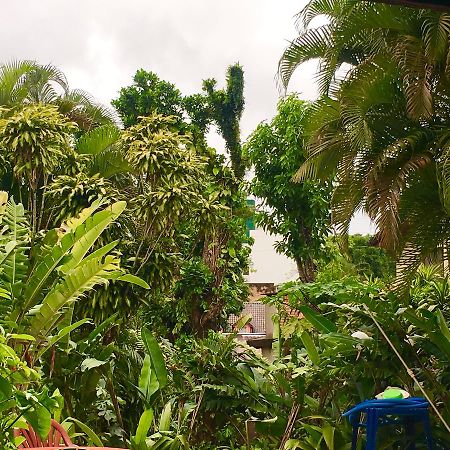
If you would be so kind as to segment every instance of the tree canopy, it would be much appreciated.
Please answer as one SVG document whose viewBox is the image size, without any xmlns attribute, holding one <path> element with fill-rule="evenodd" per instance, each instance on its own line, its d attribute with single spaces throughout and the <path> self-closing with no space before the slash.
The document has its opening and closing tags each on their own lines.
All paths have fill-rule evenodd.
<svg viewBox="0 0 450 450">
<path fill-rule="evenodd" d="M 244 147 L 245 153 L 254 168 L 254 177 L 251 183 L 251 191 L 261 202 L 256 218 L 258 223 L 272 234 L 279 234 L 282 238 L 276 245 L 277 250 L 294 259 L 297 265 L 300 279 L 306 282 L 313 280 L 316 272 L 316 262 L 323 256 L 324 244 L 329 231 L 329 188 L 326 183 L 307 181 L 296 183 L 292 179 L 301 164 L 306 160 L 305 148 L 306 144 L 305 128 L 310 116 L 311 108 L 309 104 L 301 100 L 294 94 L 280 101 L 277 114 L 269 123 L 262 122 L 249 138 Z"/>
</svg>

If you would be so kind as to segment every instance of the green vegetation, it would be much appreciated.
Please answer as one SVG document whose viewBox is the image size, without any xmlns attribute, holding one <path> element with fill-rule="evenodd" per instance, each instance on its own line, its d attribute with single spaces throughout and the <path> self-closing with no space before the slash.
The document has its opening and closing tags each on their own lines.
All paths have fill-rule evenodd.
<svg viewBox="0 0 450 450">
<path fill-rule="evenodd" d="M 319 58 L 320 99 L 307 103 L 295 94 L 280 101 L 275 118 L 258 126 L 244 145 L 241 141 L 240 122 L 244 107 L 244 71 L 238 63 L 228 68 L 225 89 L 219 89 L 214 79 L 205 80 L 199 93 L 185 97 L 176 86 L 141 68 L 113 102 L 117 113 L 96 103 L 86 92 L 70 90 L 63 74 L 54 67 L 26 61 L 0 65 L 0 447 L 17 449 L 14 428 L 31 425 L 42 438 L 48 433 L 51 417 L 62 423 L 77 444 L 126 447 L 133 449 L 345 450 L 350 448 L 351 428 L 341 413 L 359 401 L 373 397 L 388 386 L 399 386 L 420 397 L 424 392 L 433 401 L 432 426 L 437 449 L 449 449 L 450 396 L 450 284 L 448 274 L 448 66 L 450 21 L 449 14 L 345 0 L 312 0 L 299 15 L 300 36 L 289 45 L 280 62 L 280 79 L 286 86 L 294 70 L 309 59 Z M 271 233 L 281 235 L 277 250 L 296 260 L 300 280 L 280 286 L 276 295 L 264 300 L 276 308 L 272 358 L 268 360 L 235 337 L 252 317 L 241 317 L 231 333 L 223 333 L 228 315 L 240 313 L 249 293 L 243 276 L 248 268 L 251 240 L 245 231 L 250 214 L 245 198 L 250 194 L 258 198 L 257 222 Z M 375 236 L 347 235 L 351 216 L 360 209 L 369 214 L 379 229 Z M 408 448 L 407 437 L 393 428 L 379 439 L 380 448 Z M 213 124 L 224 138 L 225 157 L 208 147 L 205 135 Z M 324 26 L 312 27 L 319 15 L 327 17 Z M 255 172 L 250 184 L 243 178 L 249 167 Z"/>
<path fill-rule="evenodd" d="M 340 232 L 346 233 L 351 217 L 356 210 L 362 209 L 374 220 L 378 228 L 378 243 L 400 258 L 401 275 L 407 281 L 425 258 L 433 257 L 448 239 L 447 174 L 449 123 L 447 64 L 449 49 L 448 38 L 449 14 L 366 2 L 312 0 L 299 15 L 300 34 L 286 50 L 280 62 L 280 78 L 286 86 L 294 70 L 307 60 L 319 58 L 321 62 L 318 74 L 322 96 L 313 106 L 314 112 L 310 120 L 308 158 L 297 174 L 298 179 L 314 178 L 333 179 L 335 184 L 332 200 L 334 221 Z M 321 16 L 329 19 L 326 25 L 315 27 L 313 19 Z M 340 75 L 347 68 L 345 76 Z"/>
<path fill-rule="evenodd" d="M 324 257 L 324 244 L 330 228 L 329 199 L 329 187 L 324 183 L 309 181 L 302 183 L 295 183 L 292 179 L 299 167 L 305 160 L 305 128 L 310 116 L 310 106 L 292 94 L 279 103 L 277 116 L 269 123 L 261 123 L 250 137 L 245 146 L 246 153 L 255 170 L 255 175 L 251 185 L 251 193 L 263 201 L 256 218 L 259 225 L 272 234 L 280 235 L 283 239 L 276 243 L 276 250 L 296 260 L 300 280 L 305 282 L 314 281 L 318 261 Z"/>
</svg>

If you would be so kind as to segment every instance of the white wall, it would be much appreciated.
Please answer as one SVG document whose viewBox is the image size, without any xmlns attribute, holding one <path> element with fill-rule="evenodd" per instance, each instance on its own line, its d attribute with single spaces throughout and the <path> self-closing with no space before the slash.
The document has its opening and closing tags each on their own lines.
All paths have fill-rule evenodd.
<svg viewBox="0 0 450 450">
<path fill-rule="evenodd" d="M 251 255 L 251 259 L 252 263 L 249 274 L 247 277 L 247 282 L 252 283 L 273 283 L 278 284 L 296 279 L 298 275 L 295 262 L 291 259 L 276 252 L 273 246 L 278 237 L 269 235 L 261 229 L 256 229 L 251 231 L 251 236 L 254 240 Z M 366 215 L 357 212 L 352 220 L 350 227 L 350 234 L 375 234 L 375 228 Z"/>
<path fill-rule="evenodd" d="M 273 283 L 277 284 L 296 279 L 297 275 L 295 262 L 291 259 L 276 252 L 273 246 L 276 241 L 276 237 L 268 234 L 261 229 L 256 229 L 251 231 L 251 236 L 254 240 L 251 255 L 251 259 L 252 263 L 249 274 L 247 277 L 247 282 L 252 283 Z"/>
</svg>

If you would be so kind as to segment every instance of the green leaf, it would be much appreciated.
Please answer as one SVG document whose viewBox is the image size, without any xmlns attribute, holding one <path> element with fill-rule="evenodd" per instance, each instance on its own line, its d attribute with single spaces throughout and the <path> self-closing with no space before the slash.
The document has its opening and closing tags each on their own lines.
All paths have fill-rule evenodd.
<svg viewBox="0 0 450 450">
<path fill-rule="evenodd" d="M 147 328 L 143 327 L 141 331 L 141 336 L 148 355 L 150 356 L 152 367 L 154 370 L 159 383 L 160 389 L 163 389 L 167 384 L 167 371 L 163 355 L 159 345 L 157 341 Z"/>
<path fill-rule="evenodd" d="M 162 411 L 159 423 L 159 431 L 169 431 L 170 429 L 172 414 L 172 401 L 168 401 L 170 402 L 167 402 Z"/>
<path fill-rule="evenodd" d="M 3 402 L 11 397 L 13 389 L 13 387 L 11 383 L 6 379 L 0 376 L 0 402 Z"/>
<path fill-rule="evenodd" d="M 320 359 L 318 351 L 315 345 L 313 340 L 307 331 L 303 331 L 301 335 L 301 338 L 309 357 L 314 364 L 319 365 Z"/>
<path fill-rule="evenodd" d="M 298 309 L 311 324 L 319 331 L 323 333 L 329 333 L 338 331 L 336 325 L 322 315 L 313 310 L 307 306 L 300 306 Z"/>
<path fill-rule="evenodd" d="M 88 358 L 84 360 L 81 365 L 81 370 L 82 372 L 98 367 L 102 366 L 108 363 L 105 361 L 98 360 L 94 358 Z"/>
<path fill-rule="evenodd" d="M 328 424 L 327 424 L 322 427 L 322 431 L 324 439 L 328 447 L 328 450 L 334 450 L 334 440 L 335 428 Z"/>
<path fill-rule="evenodd" d="M 85 292 L 90 290 L 95 286 L 99 284 L 106 284 L 108 280 L 118 276 L 121 272 L 117 265 L 118 261 L 112 255 L 108 255 L 103 259 L 93 259 L 83 262 L 64 276 L 64 278 L 49 291 L 41 304 L 30 321 L 30 327 L 32 334 L 36 337 L 45 338 L 55 326 L 64 311 L 64 307 L 73 302 L 77 301 Z"/>
<path fill-rule="evenodd" d="M 49 410 L 39 403 L 35 403 L 31 409 L 26 410 L 23 414 L 25 418 L 31 425 L 35 431 L 41 439 L 45 439 L 48 435 L 50 430 L 51 420 L 51 414 Z"/>
<path fill-rule="evenodd" d="M 121 132 L 119 128 L 112 124 L 105 124 L 97 127 L 83 134 L 76 143 L 76 151 L 80 154 L 84 154 L 95 155 L 103 151 L 115 143 L 119 139 Z"/>
<path fill-rule="evenodd" d="M 153 409 L 146 409 L 141 416 L 139 422 L 134 439 L 136 444 L 140 445 L 144 443 L 153 420 Z"/>
<path fill-rule="evenodd" d="M 7 204 L 4 213 L 1 217 L 0 242 L 0 259 L 2 259 L 2 270 L 0 277 L 14 298 L 20 296 L 25 285 L 24 282 L 28 273 L 29 259 L 27 255 L 29 249 L 30 235 L 30 228 L 26 217 L 24 208 L 22 204 L 16 204 L 12 197 Z"/>
<path fill-rule="evenodd" d="M 107 208 L 95 214 L 86 220 L 86 222 L 78 226 L 75 231 L 75 236 L 81 236 L 74 244 L 71 251 L 71 259 L 64 264 L 60 269 L 65 272 L 76 267 L 84 257 L 98 238 L 108 225 L 114 221 L 124 210 L 127 202 L 121 201 L 113 204 Z"/>
<path fill-rule="evenodd" d="M 135 284 L 145 289 L 150 289 L 150 287 L 147 282 L 146 282 L 142 279 L 141 278 L 131 274 L 126 274 L 117 278 L 118 281 L 124 281 L 130 283 Z"/>
<path fill-rule="evenodd" d="M 117 216 L 123 204 L 119 205 L 118 209 L 113 204 L 110 209 L 106 209 L 95 214 L 91 217 L 100 204 L 98 201 L 93 203 L 91 207 L 84 209 L 78 218 L 71 219 L 71 225 L 76 226 L 75 230 L 66 233 L 59 242 L 54 243 L 51 249 L 46 251 L 43 256 L 39 253 L 37 259 L 39 262 L 32 272 L 27 282 L 24 295 L 26 300 L 23 307 L 26 311 L 30 308 L 35 305 L 48 279 L 54 272 L 57 267 L 61 267 L 61 271 L 65 272 L 74 267 L 80 262 L 82 257 L 86 254 L 103 231 Z M 90 254 L 85 260 L 99 258 L 115 247 L 117 240 Z M 54 229 L 48 232 L 46 237 L 54 233 Z M 70 251 L 71 258 L 64 263 L 64 259 L 67 259 Z"/>
<path fill-rule="evenodd" d="M 145 400 L 148 404 L 151 402 L 151 398 L 160 388 L 160 386 L 154 370 L 152 368 L 151 359 L 149 355 L 146 355 L 144 359 L 143 365 L 141 371 L 138 383 L 139 389 L 144 396 Z"/>
<path fill-rule="evenodd" d="M 72 417 L 68 417 L 64 422 L 72 422 L 76 424 L 88 437 L 92 444 L 99 447 L 103 447 L 103 444 L 100 438 L 90 427 L 79 420 Z"/>
<path fill-rule="evenodd" d="M 437 321 L 440 329 L 444 337 L 448 340 L 450 346 L 450 331 L 443 315 L 439 308 L 436 312 Z"/>
<path fill-rule="evenodd" d="M 11 339 L 21 341 L 35 341 L 35 339 L 33 336 L 26 334 L 18 334 L 12 333 L 7 335 L 7 339 Z"/>
</svg>

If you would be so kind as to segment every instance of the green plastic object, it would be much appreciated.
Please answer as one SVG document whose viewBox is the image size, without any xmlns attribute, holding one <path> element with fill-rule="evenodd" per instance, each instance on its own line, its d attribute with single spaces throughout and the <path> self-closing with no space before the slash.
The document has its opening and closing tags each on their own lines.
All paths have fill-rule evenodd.
<svg viewBox="0 0 450 450">
<path fill-rule="evenodd" d="M 403 398 L 403 395 L 401 390 L 399 389 L 387 389 L 387 390 L 383 392 L 383 394 L 382 398 L 385 399 L 399 399 Z"/>
</svg>

